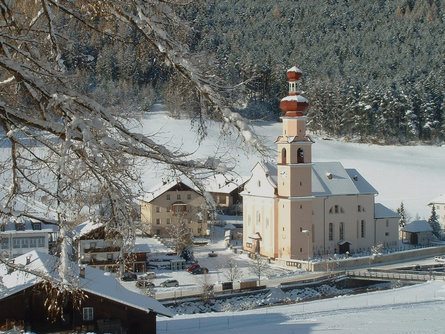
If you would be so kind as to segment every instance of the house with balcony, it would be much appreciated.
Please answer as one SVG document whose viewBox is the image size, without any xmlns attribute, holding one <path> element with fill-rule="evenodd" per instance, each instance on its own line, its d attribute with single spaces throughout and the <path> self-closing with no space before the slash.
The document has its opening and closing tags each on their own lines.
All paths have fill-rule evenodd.
<svg viewBox="0 0 445 334">
<path fill-rule="evenodd" d="M 58 238 L 58 228 L 56 225 L 46 224 L 42 222 L 30 220 L 23 217 L 10 217 L 12 218 L 0 224 L 0 249 L 4 255 L 4 256 L 9 258 L 18 256 L 33 250 L 48 254 Z"/>
<path fill-rule="evenodd" d="M 141 230 L 145 233 L 151 236 L 170 237 L 169 231 L 175 228 L 179 225 L 185 225 L 194 237 L 203 237 L 208 235 L 207 226 L 208 215 L 206 202 L 204 196 L 197 190 L 181 181 L 173 181 L 171 182 L 165 182 L 150 189 L 141 200 Z"/>
<path fill-rule="evenodd" d="M 81 266 L 75 263 L 71 263 L 73 278 L 84 297 L 79 304 L 69 295 L 64 298 L 64 302 L 56 308 L 60 315 L 52 317 L 48 312 L 47 297 L 47 288 L 42 278 L 31 273 L 37 272 L 49 277 L 56 283 L 61 281 L 57 269 L 60 265 L 60 258 L 35 251 L 31 251 L 16 258 L 14 264 L 27 271 L 26 275 L 22 270 L 14 270 L 4 264 L 0 264 L 0 277 L 2 277 L 2 293 L 0 297 L 0 331 L 6 331 L 15 327 L 22 331 L 41 333 L 83 333 L 87 332 L 102 333 L 156 333 L 156 318 L 158 314 L 171 317 L 172 313 L 155 299 L 126 289 L 116 279 L 113 275 L 88 266 Z"/>
<path fill-rule="evenodd" d="M 120 272 L 124 271 L 135 272 L 146 272 L 147 254 L 148 250 L 144 245 L 136 244 L 131 252 L 122 252 L 123 239 L 121 234 L 113 230 L 107 231 L 104 224 L 89 221 L 76 226 L 74 241 L 76 245 L 76 250 L 79 264 L 83 264 L 103 270 L 111 272 Z"/>
<path fill-rule="evenodd" d="M 123 241 L 121 235 L 115 232 L 107 232 L 105 228 L 104 224 L 89 221 L 79 225 L 75 229 L 75 235 L 74 239 L 76 246 L 77 255 L 79 264 L 84 264 L 103 270 L 113 272 L 118 272 L 121 266 L 118 262 L 119 262 Z"/>
</svg>

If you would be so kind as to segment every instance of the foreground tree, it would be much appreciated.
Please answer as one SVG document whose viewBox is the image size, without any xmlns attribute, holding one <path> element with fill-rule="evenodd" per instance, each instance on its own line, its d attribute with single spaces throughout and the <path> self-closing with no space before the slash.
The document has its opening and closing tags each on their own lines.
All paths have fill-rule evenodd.
<svg viewBox="0 0 445 334">
<path fill-rule="evenodd" d="M 131 131 L 133 119 L 130 112 L 106 108 L 79 88 L 74 73 L 67 70 L 65 62 L 66 55 L 73 51 L 74 42 L 81 43 L 84 36 L 108 40 L 126 45 L 125 33 L 131 31 L 138 35 L 140 49 L 156 52 L 158 57 L 186 80 L 198 95 L 203 107 L 198 113 L 200 122 L 199 130 L 204 136 L 206 114 L 209 110 L 225 122 L 225 128 L 235 128 L 244 142 L 248 142 L 261 151 L 265 151 L 260 143 L 251 133 L 248 126 L 238 115 L 231 112 L 216 78 L 201 68 L 207 68 L 203 61 L 211 57 L 195 57 L 181 41 L 182 35 L 187 34 L 187 25 L 175 14 L 174 7 L 185 2 L 178 0 L 165 1 L 121 0 L 106 1 L 32 0 L 15 1 L 0 0 L 0 23 L 2 27 L 0 37 L 0 125 L 4 143 L 0 163 L 2 179 L 0 213 L 4 221 L 13 217 L 23 217 L 57 225 L 60 230 L 60 252 L 61 264 L 58 269 L 60 280 L 49 277 L 41 277 L 56 286 L 58 291 L 75 291 L 75 275 L 67 265 L 70 254 L 70 233 L 79 217 L 105 221 L 108 230 L 117 230 L 125 237 L 122 252 L 126 252 L 134 240 L 134 221 L 133 201 L 136 197 L 139 181 L 137 166 L 144 159 L 169 166 L 174 174 L 187 176 L 199 187 L 201 178 L 216 169 L 222 170 L 219 157 L 194 161 L 180 152 L 172 150 L 152 137 Z M 29 211 L 20 206 L 22 200 L 44 202 L 45 211 Z M 75 28 L 82 34 L 75 41 L 69 33 Z M 0 256 L 0 261 L 13 266 L 6 258 Z"/>
</svg>

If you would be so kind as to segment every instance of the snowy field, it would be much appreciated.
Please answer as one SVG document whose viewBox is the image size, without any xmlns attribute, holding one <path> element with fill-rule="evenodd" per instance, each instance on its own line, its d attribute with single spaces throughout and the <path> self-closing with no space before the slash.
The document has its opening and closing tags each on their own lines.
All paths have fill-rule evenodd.
<svg viewBox="0 0 445 334">
<path fill-rule="evenodd" d="M 316 143 L 312 146 L 313 152 L 313 158 L 314 162 L 333 161 L 340 161 L 345 168 L 356 168 L 379 192 L 375 202 L 380 202 L 394 210 L 398 208 L 402 200 L 409 215 L 414 219 L 417 214 L 422 218 L 428 218 L 431 210 L 427 205 L 431 200 L 445 193 L 445 146 L 382 146 L 366 144 L 348 143 L 332 140 L 325 140 L 317 136 L 312 136 Z M 169 146 L 193 153 L 193 157 L 197 158 L 214 157 L 221 154 L 239 175 L 249 175 L 251 170 L 260 157 L 252 152 L 246 153 L 239 141 L 233 136 L 224 137 L 220 135 L 221 124 L 208 121 L 208 137 L 200 144 L 192 127 L 189 119 L 172 119 L 165 114 L 161 105 L 155 105 L 154 112 L 146 113 L 142 120 L 143 132 L 151 135 L 161 142 Z M 275 147 L 274 142 L 281 133 L 281 123 L 275 122 L 256 122 L 252 124 L 256 132 L 271 149 L 271 158 L 275 159 Z M 146 190 L 160 182 L 163 175 L 162 170 L 156 165 L 157 172 L 153 172 L 153 166 L 148 165 L 144 170 L 144 184 Z"/>
<path fill-rule="evenodd" d="M 289 334 L 359 333 L 363 334 L 388 333 L 443 333 L 445 326 L 445 285 L 444 281 L 432 281 L 426 283 L 392 290 L 375 292 L 352 296 L 343 296 L 330 299 L 243 311 L 186 315 L 180 315 L 170 319 L 158 317 L 157 333 L 163 333 L 192 334 L 196 333 L 229 334 L 233 333 L 254 334 L 272 333 Z"/>
</svg>

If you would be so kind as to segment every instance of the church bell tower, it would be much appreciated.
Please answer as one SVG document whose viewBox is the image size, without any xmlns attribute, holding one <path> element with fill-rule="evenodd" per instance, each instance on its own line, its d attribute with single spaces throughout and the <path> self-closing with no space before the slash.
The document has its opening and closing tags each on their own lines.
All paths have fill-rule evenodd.
<svg viewBox="0 0 445 334">
<path fill-rule="evenodd" d="M 297 82 L 303 73 L 298 68 L 293 67 L 286 72 L 289 84 L 289 95 L 281 100 L 280 107 L 285 114 L 281 118 L 283 123 L 282 130 L 282 135 L 278 137 L 276 141 L 278 154 L 277 160 L 278 206 L 278 220 L 277 225 L 278 239 L 276 253 L 280 258 L 286 258 L 306 260 L 313 255 L 312 246 L 312 185 L 311 181 L 312 173 L 311 146 L 313 142 L 310 137 L 306 135 L 306 117 L 304 113 L 307 109 L 309 104 L 307 99 L 303 97 L 297 89 Z"/>
</svg>

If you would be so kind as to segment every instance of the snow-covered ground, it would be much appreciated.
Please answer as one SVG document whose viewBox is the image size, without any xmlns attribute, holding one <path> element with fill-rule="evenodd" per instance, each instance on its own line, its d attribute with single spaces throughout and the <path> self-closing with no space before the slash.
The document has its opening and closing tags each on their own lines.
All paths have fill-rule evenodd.
<svg viewBox="0 0 445 334">
<path fill-rule="evenodd" d="M 445 310 L 445 281 L 433 281 L 425 283 L 391 290 L 374 292 L 360 295 L 346 296 L 308 302 L 243 311 L 184 315 L 180 315 L 170 319 L 158 317 L 157 333 L 182 334 L 195 333 L 254 334 L 273 333 L 288 334 L 295 333 L 302 334 L 315 333 L 319 334 L 334 333 L 442 333 L 445 326 L 445 319 L 442 314 Z"/>
<path fill-rule="evenodd" d="M 315 143 L 312 148 L 314 161 L 339 161 L 347 168 L 355 168 L 380 192 L 375 201 L 384 204 L 394 210 L 398 208 L 402 200 L 410 216 L 414 218 L 417 214 L 421 217 L 428 218 L 431 210 L 427 205 L 429 201 L 440 195 L 445 193 L 445 147 L 429 146 L 384 146 L 343 142 L 334 140 L 325 140 L 317 136 L 313 136 Z M 246 153 L 241 147 L 234 135 L 226 137 L 220 135 L 221 123 L 208 121 L 208 137 L 200 144 L 196 134 L 193 130 L 189 119 L 173 119 L 167 116 L 160 105 L 156 105 L 155 111 L 145 114 L 142 120 L 143 132 L 152 135 L 158 140 L 171 147 L 175 147 L 188 152 L 193 152 L 193 157 L 201 158 L 221 155 L 234 167 L 235 171 L 241 175 L 250 175 L 250 171 L 254 165 L 261 157 L 252 152 Z M 275 159 L 274 142 L 281 133 L 282 124 L 278 122 L 254 122 L 253 126 L 256 132 L 271 149 L 271 158 Z M 158 165 L 155 169 L 148 165 L 144 172 L 144 182 L 146 190 L 158 183 L 164 175 Z"/>
</svg>

